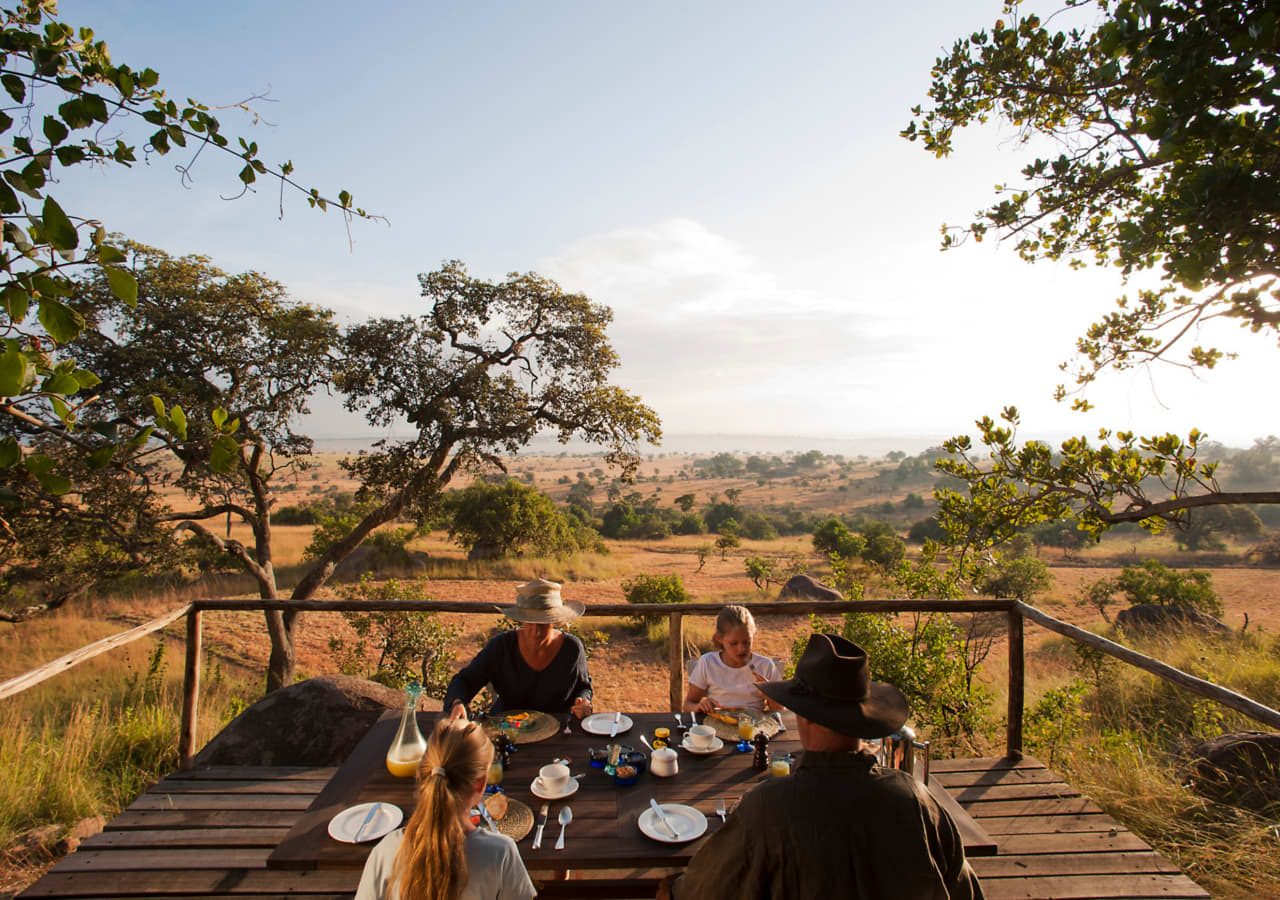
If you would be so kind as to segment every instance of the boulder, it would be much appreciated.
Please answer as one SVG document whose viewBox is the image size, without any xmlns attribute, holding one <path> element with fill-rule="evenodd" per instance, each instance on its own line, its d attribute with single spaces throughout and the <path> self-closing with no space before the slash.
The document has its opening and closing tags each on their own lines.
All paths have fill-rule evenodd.
<svg viewBox="0 0 1280 900">
<path fill-rule="evenodd" d="M 1121 611 L 1116 618 L 1116 625 L 1131 634 L 1143 634 L 1194 630 L 1210 634 L 1228 635 L 1231 630 L 1226 624 L 1213 617 L 1186 606 L 1153 604 L 1140 604 Z"/>
<path fill-rule="evenodd" d="M 103 831 L 106 823 L 105 817 L 99 815 L 79 820 L 61 839 L 56 848 L 59 855 L 64 855 L 75 851 L 84 840 Z"/>
<path fill-rule="evenodd" d="M 804 600 L 833 601 L 844 600 L 843 595 L 837 590 L 822 583 L 809 575 L 800 574 L 792 577 L 785 583 L 779 595 L 778 600 Z"/>
<path fill-rule="evenodd" d="M 388 709 L 400 708 L 404 701 L 403 693 L 370 681 L 341 675 L 313 678 L 273 692 L 242 712 L 205 746 L 194 760 L 195 765 L 333 766 L 342 763 L 376 720 Z"/>
<path fill-rule="evenodd" d="M 1228 802 L 1259 811 L 1273 811 L 1280 803 L 1280 733 L 1242 732 L 1225 734 L 1191 748 L 1189 764 L 1190 781 L 1197 791 L 1218 801 Z"/>
</svg>

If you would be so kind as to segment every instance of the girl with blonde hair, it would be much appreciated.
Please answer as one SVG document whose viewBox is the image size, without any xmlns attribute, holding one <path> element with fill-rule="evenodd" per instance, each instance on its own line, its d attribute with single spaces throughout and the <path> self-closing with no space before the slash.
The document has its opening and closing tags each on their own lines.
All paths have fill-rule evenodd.
<svg viewBox="0 0 1280 900">
<path fill-rule="evenodd" d="M 512 838 L 476 827 L 470 820 L 470 810 L 482 797 L 494 749 L 478 723 L 442 717 L 436 723 L 417 773 L 416 807 L 405 826 L 388 834 L 374 849 L 366 862 L 355 900 L 492 900 L 496 898 L 534 898 L 536 893 Z"/>
<path fill-rule="evenodd" d="M 683 710 L 710 713 L 716 708 L 749 709 L 757 711 L 770 711 L 778 708 L 756 686 L 762 682 L 781 680 L 781 671 L 774 659 L 752 652 L 756 627 L 754 618 L 749 610 L 742 606 L 728 605 L 717 614 L 713 639 L 716 650 L 702 655 L 693 665 L 688 678 L 689 683 L 683 706 Z"/>
</svg>

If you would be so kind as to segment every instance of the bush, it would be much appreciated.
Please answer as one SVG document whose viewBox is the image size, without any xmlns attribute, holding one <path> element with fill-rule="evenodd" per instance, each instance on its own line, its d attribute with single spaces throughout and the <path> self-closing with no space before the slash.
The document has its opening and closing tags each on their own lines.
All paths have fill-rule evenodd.
<svg viewBox="0 0 1280 900">
<path fill-rule="evenodd" d="M 1083 701 L 1088 688 L 1084 682 L 1075 680 L 1061 688 L 1048 690 L 1033 707 L 1026 712 L 1024 719 L 1024 733 L 1028 748 L 1047 764 L 1054 765 L 1065 748 L 1082 733 L 1088 714 L 1083 711 Z"/>
<path fill-rule="evenodd" d="M 1115 580 L 1116 589 L 1125 595 L 1131 604 L 1178 605 L 1191 608 L 1220 618 L 1224 612 L 1223 604 L 1212 587 L 1212 577 L 1208 571 L 1191 569 L 1181 572 L 1149 559 L 1136 566 L 1126 566 Z"/>
<path fill-rule="evenodd" d="M 949 616 L 938 614 L 913 616 L 910 627 L 898 624 L 887 614 L 845 614 L 838 628 L 814 615 L 810 617 L 814 632 L 839 633 L 866 651 L 871 661 L 873 678 L 897 686 L 906 695 L 911 711 L 911 721 L 942 749 L 969 748 L 982 725 L 989 699 L 986 689 L 969 681 L 965 666 L 965 650 L 962 635 Z M 792 668 L 798 660 L 808 640 L 808 635 L 801 635 L 793 645 Z"/>
<path fill-rule="evenodd" d="M 674 527 L 675 533 L 681 535 L 694 535 L 705 534 L 707 531 L 707 526 L 701 515 L 694 513 L 683 513 L 677 521 Z"/>
<path fill-rule="evenodd" d="M 461 628 L 441 623 L 434 614 L 391 611 L 343 612 L 343 617 L 355 633 L 355 639 L 349 642 L 337 637 L 330 637 L 329 646 L 342 673 L 369 679 L 400 690 L 413 681 L 420 683 L 426 696 L 442 698 L 453 673 L 453 644 L 461 634 Z M 364 600 L 428 599 L 425 581 L 402 582 L 392 579 L 378 585 L 366 574 L 355 588 L 353 596 Z"/>
<path fill-rule="evenodd" d="M 815 528 L 813 532 L 813 544 L 815 551 L 825 555 L 836 554 L 846 559 L 861 557 L 866 547 L 865 539 L 853 533 L 846 524 L 837 518 L 831 517 Z"/>
<path fill-rule="evenodd" d="M 1034 556 L 1012 556 L 1002 555 L 977 581 L 976 587 L 982 594 L 1001 599 L 1013 599 L 1028 603 L 1035 594 L 1045 592 L 1051 587 L 1053 579 L 1045 563 Z"/>
<path fill-rule="evenodd" d="M 670 575 L 638 575 L 633 578 L 623 582 L 622 587 L 625 599 L 628 603 L 640 605 L 666 605 L 690 602 L 692 597 L 685 588 L 681 575 L 676 574 Z"/>
<path fill-rule="evenodd" d="M 778 538 L 778 532 L 768 518 L 758 513 L 749 513 L 741 521 L 740 532 L 742 536 L 752 540 L 772 540 Z"/>
<path fill-rule="evenodd" d="M 513 479 L 494 486 L 479 481 L 460 491 L 451 492 L 446 498 L 445 507 L 451 515 L 450 537 L 467 547 L 485 546 L 491 548 L 499 555 L 523 555 L 527 550 L 538 556 L 562 556 L 584 549 L 581 533 L 549 497 L 534 488 Z"/>
</svg>

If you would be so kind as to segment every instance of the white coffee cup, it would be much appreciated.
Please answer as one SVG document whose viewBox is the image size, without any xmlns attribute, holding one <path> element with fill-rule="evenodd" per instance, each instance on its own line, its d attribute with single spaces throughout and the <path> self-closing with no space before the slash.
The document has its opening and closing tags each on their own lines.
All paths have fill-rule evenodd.
<svg viewBox="0 0 1280 900">
<path fill-rule="evenodd" d="M 689 728 L 687 733 L 690 746 L 696 749 L 705 750 L 711 747 L 716 735 L 713 727 L 705 725 L 696 725 Z"/>
<path fill-rule="evenodd" d="M 650 762 L 650 770 L 655 776 L 668 777 L 675 775 L 678 770 L 678 758 L 676 752 L 669 748 L 663 747 L 653 751 Z"/>
<path fill-rule="evenodd" d="M 538 781 L 539 787 L 550 793 L 562 793 L 568 786 L 570 771 L 568 767 L 559 763 L 554 763 L 542 767 L 539 771 Z"/>
</svg>

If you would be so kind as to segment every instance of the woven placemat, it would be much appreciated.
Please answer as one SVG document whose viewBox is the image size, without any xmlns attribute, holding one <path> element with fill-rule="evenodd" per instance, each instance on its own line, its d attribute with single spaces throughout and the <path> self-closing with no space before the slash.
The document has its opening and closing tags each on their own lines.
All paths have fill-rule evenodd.
<svg viewBox="0 0 1280 900">
<path fill-rule="evenodd" d="M 526 744 L 542 741 L 555 735 L 561 728 L 560 722 L 554 717 L 544 712 L 527 710 L 513 710 L 484 720 L 484 728 L 491 738 L 504 732 L 514 744 Z M 521 714 L 528 715 L 521 726 L 503 728 L 502 724 L 507 717 Z"/>
<path fill-rule="evenodd" d="M 531 832 L 534 824 L 534 815 L 532 809 L 526 804 L 508 795 L 508 807 L 506 815 L 501 819 L 495 820 L 500 832 L 518 842 Z"/>
<path fill-rule="evenodd" d="M 713 727 L 718 737 L 725 741 L 736 743 L 740 738 L 736 722 L 739 714 L 746 714 L 751 715 L 755 722 L 758 730 L 770 738 L 774 737 L 780 730 L 779 724 L 774 716 L 746 710 L 730 709 L 723 709 L 718 711 L 732 717 L 735 723 L 731 725 L 717 719 L 710 715 L 699 715 L 699 722 Z"/>
</svg>

